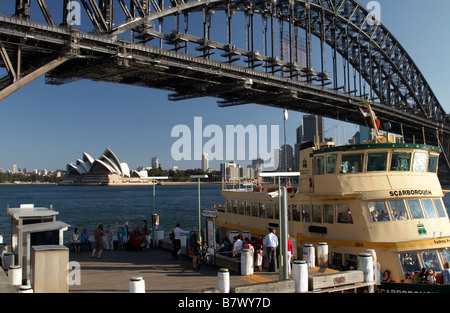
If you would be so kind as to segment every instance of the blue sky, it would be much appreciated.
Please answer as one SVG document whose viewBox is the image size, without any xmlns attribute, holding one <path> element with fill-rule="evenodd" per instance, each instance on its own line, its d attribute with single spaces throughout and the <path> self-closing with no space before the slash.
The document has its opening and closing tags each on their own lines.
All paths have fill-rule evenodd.
<svg viewBox="0 0 450 313">
<path fill-rule="evenodd" d="M 174 102 L 168 101 L 167 92 L 150 89 L 86 81 L 80 81 L 60 86 L 46 85 L 44 79 L 40 78 L 21 89 L 0 103 L 0 168 L 11 169 L 13 164 L 17 164 L 19 168 L 52 170 L 65 167 L 66 163 L 73 162 L 85 151 L 97 159 L 106 147 L 111 148 L 122 162 L 128 163 L 131 168 L 151 165 L 151 157 L 158 156 L 164 170 L 176 164 L 182 169 L 200 167 L 200 161 L 174 161 L 171 155 L 171 148 L 177 138 L 171 138 L 171 129 L 181 123 L 193 128 L 194 117 L 199 116 L 203 117 L 203 125 L 216 124 L 225 129 L 225 125 L 280 125 L 280 135 L 282 135 L 283 111 L 265 106 L 249 105 L 225 108 L 219 108 L 215 99 L 205 98 Z M 424 75 L 447 112 L 450 112 L 450 97 L 448 90 L 450 63 L 448 56 L 450 45 L 447 34 L 450 30 L 450 2 L 446 0 L 435 0 L 428 2 L 417 0 L 380 0 L 382 21 L 409 53 Z M 330 138 L 335 132 L 340 134 L 342 144 L 343 126 L 347 140 L 356 132 L 355 126 L 328 120 L 324 124 Z M 287 126 L 287 142 L 292 145 L 295 140 L 295 130 L 300 124 L 301 113 L 290 111 Z M 12 9 L 14 0 L 10 4 L 0 4 L 0 13 L 8 13 Z M 211 168 L 219 169 L 220 160 L 210 163 Z M 53 1 L 46 1 L 52 11 Z M 369 1 L 361 1 L 364 5 Z"/>
</svg>

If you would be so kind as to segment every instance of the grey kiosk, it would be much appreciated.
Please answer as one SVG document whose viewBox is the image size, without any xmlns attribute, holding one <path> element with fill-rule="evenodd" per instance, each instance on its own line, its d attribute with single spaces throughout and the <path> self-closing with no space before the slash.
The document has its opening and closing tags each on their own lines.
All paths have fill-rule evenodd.
<svg viewBox="0 0 450 313">
<path fill-rule="evenodd" d="M 56 221 L 56 216 L 60 213 L 53 210 L 51 205 L 50 208 L 36 207 L 32 204 L 21 204 L 19 208 L 7 208 L 7 212 L 11 217 L 11 248 L 16 260 L 15 263 L 23 269 L 23 279 L 26 280 L 26 284 L 32 284 L 32 263 L 32 247 L 36 246 L 63 247 L 63 232 L 67 230 L 69 225 L 60 221 Z"/>
</svg>

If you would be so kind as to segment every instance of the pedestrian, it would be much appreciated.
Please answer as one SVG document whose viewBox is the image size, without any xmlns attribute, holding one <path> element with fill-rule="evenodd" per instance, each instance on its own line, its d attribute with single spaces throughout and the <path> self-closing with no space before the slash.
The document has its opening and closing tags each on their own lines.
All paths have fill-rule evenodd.
<svg viewBox="0 0 450 313">
<path fill-rule="evenodd" d="M 242 236 L 240 235 L 234 237 L 233 249 L 232 256 L 235 257 L 240 257 L 241 255 L 241 253 L 244 247 L 244 244 L 242 240 Z"/>
<path fill-rule="evenodd" d="M 91 251 L 92 249 L 92 245 L 90 240 L 89 239 L 89 233 L 86 227 L 84 227 L 84 228 L 80 235 L 81 251 L 85 251 L 85 247 L 87 246 L 89 250 L 87 251 Z"/>
<path fill-rule="evenodd" d="M 78 228 L 76 228 L 75 227 L 74 232 L 72 235 L 72 242 L 74 249 L 75 253 L 79 253 L 80 251 L 80 235 L 78 231 Z"/>
<path fill-rule="evenodd" d="M 148 226 L 147 220 L 143 219 L 142 222 L 143 223 L 142 230 L 145 242 L 145 249 L 149 249 L 150 245 L 150 236 L 151 232 L 149 227 Z"/>
<path fill-rule="evenodd" d="M 106 245 L 105 249 L 108 250 L 112 250 L 114 249 L 113 238 L 113 232 L 110 225 L 109 226 L 108 224 L 107 229 L 105 236 L 106 241 Z"/>
<path fill-rule="evenodd" d="M 193 268 L 196 270 L 200 269 L 197 266 L 197 261 L 199 254 L 200 247 L 202 246 L 198 233 L 198 231 L 196 228 L 192 228 L 192 233 L 189 240 L 189 244 L 191 248 L 193 251 L 193 258 L 192 260 Z"/>
<path fill-rule="evenodd" d="M 123 250 L 124 248 L 124 231 L 122 227 L 119 227 L 119 230 L 117 234 L 118 242 L 118 248 L 119 250 Z"/>
<path fill-rule="evenodd" d="M 100 260 L 103 250 L 103 238 L 105 235 L 104 228 L 102 224 L 100 224 L 94 231 L 94 240 L 95 240 L 94 244 L 94 248 L 92 251 L 91 258 L 93 258 L 95 257 L 95 253 L 98 251 L 97 259 L 98 257 Z"/>
<path fill-rule="evenodd" d="M 268 264 L 269 266 L 268 270 L 272 272 L 276 271 L 276 253 L 278 245 L 278 238 L 275 234 L 275 229 L 273 228 L 269 228 L 269 234 L 265 236 L 263 244 L 265 248 L 268 260 Z"/>
<path fill-rule="evenodd" d="M 291 240 L 289 239 L 290 237 L 288 234 L 287 243 L 287 248 L 288 246 L 287 253 L 288 271 L 288 275 L 291 275 L 291 259 L 294 253 L 293 248 L 293 244 Z"/>
<path fill-rule="evenodd" d="M 450 262 L 446 262 L 444 265 L 445 271 L 444 269 L 443 276 L 443 284 L 446 285 L 450 285 Z"/>
<path fill-rule="evenodd" d="M 180 228 L 180 223 L 177 223 L 175 228 L 172 230 L 173 238 L 172 240 L 173 244 L 172 259 L 178 259 L 178 253 L 181 248 L 181 236 L 187 234 L 189 234 L 189 231 L 185 231 Z"/>
</svg>

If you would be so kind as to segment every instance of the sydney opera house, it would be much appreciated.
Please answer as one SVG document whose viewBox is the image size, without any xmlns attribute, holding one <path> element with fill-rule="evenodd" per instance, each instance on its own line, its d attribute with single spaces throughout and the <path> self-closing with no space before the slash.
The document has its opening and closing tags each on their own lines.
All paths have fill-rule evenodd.
<svg viewBox="0 0 450 313">
<path fill-rule="evenodd" d="M 121 163 L 115 154 L 108 148 L 106 148 L 102 155 L 97 159 L 95 159 L 85 152 L 83 154 L 82 159 L 77 159 L 75 163 L 69 163 L 66 167 L 66 175 L 60 184 L 65 185 L 105 185 L 124 184 L 151 183 L 151 181 L 143 179 L 143 178 L 147 177 L 146 173 L 134 171 L 130 171 L 127 163 Z"/>
</svg>

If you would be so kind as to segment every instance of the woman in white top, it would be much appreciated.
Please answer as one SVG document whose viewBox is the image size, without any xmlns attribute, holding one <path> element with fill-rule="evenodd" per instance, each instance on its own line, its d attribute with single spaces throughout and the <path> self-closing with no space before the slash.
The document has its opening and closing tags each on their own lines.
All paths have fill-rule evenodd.
<svg viewBox="0 0 450 313">
<path fill-rule="evenodd" d="M 72 235 L 72 243 L 76 254 L 80 252 L 80 236 L 78 232 L 78 228 L 76 228 L 75 227 L 74 232 Z"/>
</svg>

